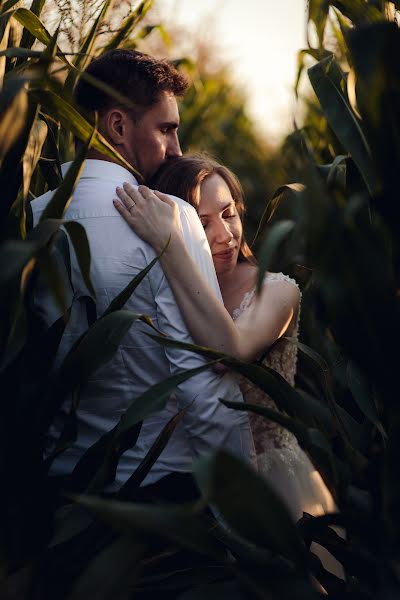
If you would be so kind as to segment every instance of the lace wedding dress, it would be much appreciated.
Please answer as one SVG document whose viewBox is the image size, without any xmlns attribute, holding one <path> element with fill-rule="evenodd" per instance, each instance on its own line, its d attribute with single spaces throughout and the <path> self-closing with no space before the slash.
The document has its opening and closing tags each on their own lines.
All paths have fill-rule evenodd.
<svg viewBox="0 0 400 600">
<path fill-rule="evenodd" d="M 284 501 L 295 520 L 301 519 L 303 511 L 316 516 L 335 511 L 335 506 L 331 495 L 319 474 L 292 434 L 277 424 L 253 413 L 249 413 L 257 457 L 258 471 L 274 488 Z M 274 345 L 262 363 L 275 370 L 293 386 L 296 372 L 297 354 L 297 345 L 281 338 Z M 273 400 L 244 377 L 239 377 L 239 384 L 246 402 L 261 405 L 278 410 Z M 255 288 L 245 294 L 239 308 L 233 311 L 233 319 L 237 320 L 249 307 L 255 295 Z M 295 281 L 282 273 L 267 273 L 263 282 L 270 285 L 282 281 L 287 281 L 298 287 Z M 298 339 L 299 315 L 290 337 Z"/>
</svg>

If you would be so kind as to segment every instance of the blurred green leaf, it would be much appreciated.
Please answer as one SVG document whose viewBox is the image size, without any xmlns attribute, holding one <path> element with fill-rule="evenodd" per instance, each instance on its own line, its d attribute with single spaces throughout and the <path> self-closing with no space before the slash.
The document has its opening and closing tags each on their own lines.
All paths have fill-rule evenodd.
<svg viewBox="0 0 400 600">
<path fill-rule="evenodd" d="M 72 481 L 75 489 L 102 489 L 106 483 L 111 483 L 115 477 L 119 459 L 126 450 L 134 446 L 140 432 L 141 422 L 152 414 L 163 409 L 169 397 L 179 384 L 209 368 L 209 363 L 201 367 L 182 372 L 154 385 L 141 395 L 133 400 L 114 428 L 105 434 L 82 455 L 74 469 Z M 156 446 L 149 458 L 139 470 L 138 477 L 142 476 L 147 466 L 151 467 L 151 459 L 158 450 L 161 444 L 166 443 L 170 430 L 175 426 L 174 420 L 171 425 L 167 427 L 166 432 L 161 434 L 161 438 L 156 442 Z M 128 484 L 128 491 L 132 486 Z"/>
<path fill-rule="evenodd" d="M 131 34 L 136 26 L 143 18 L 150 8 L 153 3 L 153 0 L 142 0 L 139 4 L 125 19 L 121 24 L 117 33 L 111 37 L 103 49 L 103 52 L 119 47 Z"/>
<path fill-rule="evenodd" d="M 67 221 L 63 225 L 69 236 L 73 245 L 83 280 L 89 292 L 94 299 L 96 298 L 96 293 L 91 280 L 90 276 L 91 254 L 88 239 L 84 228 L 78 221 Z"/>
<path fill-rule="evenodd" d="M 353 158 L 364 180 L 370 195 L 377 189 L 377 185 L 374 166 L 372 162 L 369 145 L 359 124 L 342 92 L 338 88 L 335 82 L 336 73 L 334 72 L 337 68 L 331 59 L 325 59 L 308 70 L 310 81 L 330 125 L 340 141 Z"/>
<path fill-rule="evenodd" d="M 276 551 L 295 563 L 298 568 L 303 571 L 307 571 L 305 551 L 292 519 L 281 500 L 266 480 L 260 477 L 246 464 L 224 451 L 220 451 L 197 460 L 194 467 L 194 474 L 199 486 L 206 498 L 218 511 L 230 527 L 246 540 L 262 547 Z M 249 498 L 253 499 L 249 508 Z"/>
<path fill-rule="evenodd" d="M 272 197 L 269 201 L 260 220 L 257 231 L 253 240 L 251 246 L 254 247 L 265 227 L 269 223 L 273 217 L 281 202 L 285 198 L 294 199 L 300 195 L 305 189 L 303 184 L 297 183 L 282 185 L 275 191 Z"/>
<path fill-rule="evenodd" d="M 30 241 L 11 240 L 3 242 L 0 248 L 0 280 L 1 290 L 0 294 L 4 293 L 7 289 L 8 284 L 16 277 L 20 277 L 22 270 L 28 262 L 34 255 L 38 247 L 37 243 Z"/>
<path fill-rule="evenodd" d="M 110 304 L 107 308 L 103 315 L 104 316 L 108 315 L 116 310 L 122 309 L 123 307 L 137 287 L 146 276 L 153 267 L 160 259 L 163 254 L 168 247 L 170 238 L 169 238 L 165 246 L 159 256 L 155 257 L 145 268 L 141 270 L 139 274 L 133 278 L 131 282 L 112 300 Z"/>
<path fill-rule="evenodd" d="M 50 251 L 46 248 L 42 247 L 38 251 L 36 255 L 37 260 L 40 271 L 48 285 L 48 288 L 54 299 L 62 315 L 66 315 L 69 308 L 67 304 L 66 297 L 65 283 L 61 275 L 56 262 Z"/>
<path fill-rule="evenodd" d="M 26 121 L 28 106 L 28 98 L 24 78 L 13 78 L 6 81 L 0 96 L 0 161 L 2 161 L 7 153 L 19 137 L 25 125 Z"/>
<path fill-rule="evenodd" d="M 329 10 L 329 3 L 325 0 L 309 0 L 308 5 L 308 20 L 313 22 L 318 36 L 319 44 L 321 47 L 323 44 L 324 34 L 328 16 Z"/>
<path fill-rule="evenodd" d="M 258 267 L 256 283 L 256 294 L 260 293 L 262 286 L 265 274 L 271 266 L 271 260 L 284 240 L 288 238 L 295 226 L 295 222 L 290 220 L 282 220 L 271 227 L 271 228 L 267 233 L 261 246 L 259 253 Z"/>
<path fill-rule="evenodd" d="M 107 14 L 113 0 L 105 0 L 97 17 L 94 21 L 85 38 L 73 63 L 76 68 L 80 71 L 84 70 L 88 65 L 91 59 L 91 54 L 96 43 L 100 25 L 101 25 Z M 79 75 L 79 71 L 71 70 L 64 84 L 64 90 L 67 95 L 71 95 L 75 84 Z"/>
<path fill-rule="evenodd" d="M 143 552 L 143 543 L 126 536 L 117 539 L 92 557 L 91 562 L 74 583 L 73 589 L 67 600 L 85 600 L 96 597 L 96 600 L 110 600 L 115 599 L 122 600 L 127 589 L 132 589 L 139 576 L 137 569 L 139 560 Z"/>
<path fill-rule="evenodd" d="M 147 453 L 135 471 L 120 488 L 117 495 L 118 499 L 129 499 L 133 494 L 135 490 L 139 487 L 166 446 L 177 425 L 180 423 L 188 408 L 184 408 L 171 418 L 164 427 Z"/>
<path fill-rule="evenodd" d="M 54 119 L 59 120 L 66 129 L 72 131 L 76 136 L 85 141 L 92 135 L 93 128 L 80 114 L 73 106 L 50 90 L 37 90 L 31 93 L 42 105 L 44 110 Z M 143 177 L 111 146 L 97 130 L 92 141 L 92 147 L 100 152 L 113 161 L 129 170 L 141 181 Z"/>
<path fill-rule="evenodd" d="M 3 2 L 2 1 L 0 8 L 0 14 L 4 14 L 5 13 L 14 7 L 20 0 L 7 0 Z"/>
<path fill-rule="evenodd" d="M 0 17 L 0 71 L 0 90 L 3 86 L 3 83 L 6 65 L 6 60 L 3 54 L 6 49 L 7 49 L 9 41 L 10 21 L 11 14 L 10 13 Z"/>
<path fill-rule="evenodd" d="M 51 397 L 60 404 L 64 396 L 86 380 L 93 372 L 112 358 L 117 350 L 121 341 L 135 320 L 140 320 L 152 326 L 152 322 L 147 316 L 125 310 L 121 310 L 112 313 L 96 321 L 87 331 L 67 355 L 55 377 Z"/>
<path fill-rule="evenodd" d="M 26 149 L 23 158 L 23 196 L 25 200 L 27 198 L 32 177 L 38 163 L 44 143 L 46 139 L 48 131 L 47 124 L 42 120 L 38 119 L 35 122 L 31 131 Z"/>
<path fill-rule="evenodd" d="M 86 143 L 80 150 L 76 158 L 70 166 L 62 184 L 55 192 L 51 199 L 43 211 L 40 219 L 40 223 L 48 219 L 62 219 L 72 199 L 73 192 L 82 172 L 86 155 L 92 144 L 96 133 L 96 127 L 92 131 L 90 136 Z"/>
<path fill-rule="evenodd" d="M 331 0 L 330 4 L 335 7 L 355 25 L 359 25 L 382 20 L 384 18 L 384 14 L 383 10 L 379 10 L 372 2 L 366 2 L 363 0 Z"/>
<path fill-rule="evenodd" d="M 26 27 L 23 32 L 22 38 L 20 43 L 22 48 L 30 49 L 33 45 L 35 41 L 36 36 L 30 32 Z M 40 17 L 43 8 L 46 0 L 33 0 L 31 5 L 29 9 L 29 12 L 38 17 Z M 34 18 L 31 18 L 32 23 Z"/>
<path fill-rule="evenodd" d="M 386 436 L 381 424 L 378 411 L 375 403 L 374 392 L 370 383 L 362 372 L 353 361 L 349 360 L 347 363 L 347 374 L 349 387 L 358 406 L 365 416 Z"/>
<path fill-rule="evenodd" d="M 79 496 L 74 498 L 76 502 L 85 507 L 102 520 L 118 531 L 135 536 L 139 533 L 150 533 L 167 539 L 187 549 L 213 558 L 218 561 L 222 562 L 226 561 L 224 549 L 211 534 L 211 526 L 207 525 L 207 521 L 199 515 L 194 514 L 190 508 L 178 506 L 155 506 L 122 502 L 115 500 L 104 500 L 99 498 L 87 496 Z"/>
</svg>

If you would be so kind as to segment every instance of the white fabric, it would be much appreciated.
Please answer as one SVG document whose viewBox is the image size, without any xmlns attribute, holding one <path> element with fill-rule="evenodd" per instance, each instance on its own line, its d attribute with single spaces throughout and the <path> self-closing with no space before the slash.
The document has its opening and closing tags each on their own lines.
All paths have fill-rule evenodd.
<svg viewBox="0 0 400 600">
<path fill-rule="evenodd" d="M 191 470 L 193 457 L 202 454 L 215 447 L 224 447 L 243 458 L 255 462 L 254 449 L 247 413 L 225 408 L 217 399 L 242 400 L 240 391 L 232 375 L 227 374 L 222 378 L 210 369 L 179 386 L 163 411 L 145 420 L 137 444 L 120 458 L 116 481 L 120 485 L 131 475 L 166 423 L 180 408 L 189 406 L 187 413 L 144 482 L 148 484 L 173 471 L 186 472 Z M 92 374 L 86 385 L 79 390 L 79 432 L 77 442 L 54 462 L 53 474 L 69 474 L 82 453 L 103 434 L 114 426 L 131 402 L 151 386 L 180 371 L 199 366 L 204 363 L 202 358 L 192 353 L 171 349 L 165 349 L 146 335 L 150 331 L 147 325 L 136 321 L 124 338 L 112 360 Z M 97 312 L 100 316 L 111 301 L 155 256 L 154 250 L 133 232 L 112 204 L 116 188 L 125 181 L 138 185 L 133 176 L 123 167 L 107 161 L 87 160 L 64 219 L 80 222 L 85 228 L 91 248 L 91 276 L 97 295 Z M 192 342 L 177 306 L 175 298 L 158 263 L 140 284 L 126 304 L 126 310 L 149 315 L 160 330 L 178 340 Z M 188 250 L 217 296 L 221 298 L 210 251 L 203 229 L 194 208 L 182 200 L 174 197 L 179 207 L 183 234 Z M 71 247 L 72 274 L 74 301 L 72 312 L 57 358 L 57 365 L 88 325 L 85 304 L 78 299 L 88 294 Z M 38 299 L 38 307 L 50 325 L 59 315 L 52 302 L 46 297 Z M 53 193 L 49 192 L 31 202 L 35 225 Z M 60 424 L 49 432 L 54 440 L 59 434 Z M 63 173 L 69 168 L 67 164 L 63 166 Z M 62 410 L 68 410 L 67 401 Z"/>
</svg>

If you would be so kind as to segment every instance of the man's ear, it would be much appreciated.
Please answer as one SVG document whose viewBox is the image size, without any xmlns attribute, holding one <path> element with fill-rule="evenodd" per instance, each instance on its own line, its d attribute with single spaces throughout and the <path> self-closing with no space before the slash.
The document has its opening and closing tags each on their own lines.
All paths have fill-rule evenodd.
<svg viewBox="0 0 400 600">
<path fill-rule="evenodd" d="M 124 144 L 126 140 L 127 128 L 127 116 L 125 112 L 117 108 L 112 108 L 103 115 L 103 122 L 104 134 L 114 146 L 119 146 Z"/>
</svg>

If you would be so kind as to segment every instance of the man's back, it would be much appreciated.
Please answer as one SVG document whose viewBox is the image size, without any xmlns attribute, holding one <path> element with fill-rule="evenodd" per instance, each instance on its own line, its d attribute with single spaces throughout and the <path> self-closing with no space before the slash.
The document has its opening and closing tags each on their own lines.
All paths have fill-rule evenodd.
<svg viewBox="0 0 400 600">
<path fill-rule="evenodd" d="M 179 386 L 162 411 L 145 420 L 137 443 L 133 449 L 127 451 L 120 460 L 116 481 L 121 484 L 135 469 L 168 420 L 182 407 L 190 405 L 182 423 L 178 426 L 166 448 L 144 482 L 149 483 L 172 471 L 191 471 L 192 456 L 221 445 L 248 459 L 253 449 L 247 414 L 227 409 L 217 400 L 222 397 L 232 400 L 241 400 L 240 392 L 229 374 L 222 379 L 214 371 L 209 370 Z M 151 331 L 146 324 L 136 320 L 124 338 L 112 360 L 95 372 L 79 393 L 79 432 L 77 442 L 54 463 L 54 472 L 61 474 L 69 473 L 83 452 L 103 434 L 113 427 L 132 401 L 153 385 L 175 373 L 204 364 L 203 360 L 192 353 L 165 349 L 146 335 Z M 154 257 L 153 250 L 132 232 L 114 208 L 112 202 L 116 186 L 127 180 L 134 184 L 134 179 L 125 169 L 107 161 L 88 160 L 72 201 L 65 216 L 66 220 L 79 221 L 85 228 L 91 248 L 91 276 L 96 292 L 97 315 L 101 315 L 113 299 Z M 158 263 L 143 280 L 125 305 L 127 310 L 149 316 L 160 330 L 182 341 L 191 341 L 161 268 Z M 211 285 L 216 286 L 215 273 L 210 269 L 211 258 L 202 229 L 193 208 L 179 200 L 182 228 L 189 250 Z M 88 326 L 86 304 L 83 298 L 88 294 L 72 252 L 72 277 L 74 300 L 71 316 L 57 358 L 58 365 L 72 345 Z M 52 194 L 47 194 L 32 203 L 36 223 Z M 53 321 L 48 299 L 40 303 L 49 324 Z M 56 437 L 60 425 L 50 432 Z"/>
</svg>

